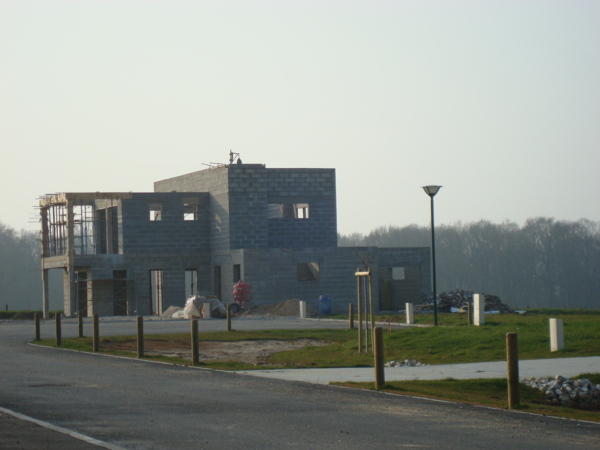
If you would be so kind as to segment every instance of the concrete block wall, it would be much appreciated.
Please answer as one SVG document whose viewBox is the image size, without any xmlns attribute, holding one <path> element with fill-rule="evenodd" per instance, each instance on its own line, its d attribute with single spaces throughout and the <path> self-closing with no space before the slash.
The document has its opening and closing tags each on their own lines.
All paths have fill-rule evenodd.
<svg viewBox="0 0 600 450">
<path fill-rule="evenodd" d="M 133 194 L 133 199 L 123 199 L 120 217 L 122 229 L 122 238 L 123 244 L 120 248 L 121 253 L 130 254 L 187 253 L 208 250 L 209 240 L 208 201 L 208 194 L 195 192 L 186 194 L 178 193 L 161 193 Z M 192 196 L 198 200 L 198 220 L 191 221 L 185 221 L 183 204 L 184 198 L 191 198 Z M 160 204 L 162 208 L 161 220 L 150 221 L 150 204 Z"/>
<path fill-rule="evenodd" d="M 280 218 L 268 220 L 268 246 L 273 248 L 284 247 L 300 248 L 305 247 L 337 247 L 337 218 L 335 180 L 335 169 L 268 169 L 268 204 L 286 204 L 309 203 L 309 219 Z"/>
</svg>

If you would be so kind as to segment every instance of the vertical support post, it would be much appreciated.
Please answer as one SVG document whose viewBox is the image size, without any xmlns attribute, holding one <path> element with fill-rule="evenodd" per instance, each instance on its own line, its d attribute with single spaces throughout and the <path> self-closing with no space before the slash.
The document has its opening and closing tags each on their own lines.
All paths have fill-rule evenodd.
<svg viewBox="0 0 600 450">
<path fill-rule="evenodd" d="M 563 323 L 563 319 L 549 318 L 550 334 L 550 347 L 551 352 L 559 351 L 564 349 L 564 342 Z"/>
<path fill-rule="evenodd" d="M 42 268 L 42 278 L 43 289 L 42 296 L 43 294 L 42 300 L 43 319 L 50 319 L 49 312 L 49 281 L 48 276 L 50 270 Z M 43 266 L 43 261 L 42 264 Z"/>
<path fill-rule="evenodd" d="M 301 319 L 305 319 L 307 314 L 306 301 L 301 300 L 300 302 L 299 300 L 299 315 Z"/>
<path fill-rule="evenodd" d="M 384 365 L 383 330 L 381 327 L 375 327 L 373 330 L 373 352 L 374 356 L 375 378 L 375 387 L 378 391 L 385 384 Z"/>
<path fill-rule="evenodd" d="M 351 303 L 349 303 L 349 315 L 348 313 L 349 319 L 349 329 L 353 329 L 354 327 L 354 317 L 353 304 Z"/>
<path fill-rule="evenodd" d="M 94 314 L 93 317 L 93 352 L 99 352 L 99 318 L 98 314 Z"/>
<path fill-rule="evenodd" d="M 368 268 L 368 274 L 367 276 L 368 280 L 369 298 L 370 304 L 369 302 L 370 314 L 370 324 L 372 332 L 372 334 L 375 327 L 375 316 L 373 296 L 371 269 L 371 267 Z M 372 340 L 372 348 L 374 351 L 374 343 L 373 339 Z M 372 338 L 373 338 L 374 335 L 373 333 Z"/>
<path fill-rule="evenodd" d="M 414 316 L 413 303 L 407 303 L 405 304 L 406 310 L 406 323 L 409 324 L 414 324 Z"/>
<path fill-rule="evenodd" d="M 473 294 L 474 312 L 474 325 L 479 326 L 484 325 L 485 321 L 485 296 L 482 294 Z"/>
<path fill-rule="evenodd" d="M 137 320 L 137 358 L 143 358 L 144 356 L 144 334 L 143 317 L 138 315 Z"/>
<path fill-rule="evenodd" d="M 473 321 L 472 318 L 472 309 L 471 302 L 468 302 L 467 307 L 467 316 L 468 326 L 471 326 Z"/>
<path fill-rule="evenodd" d="M 192 359 L 192 365 L 198 365 L 199 361 L 199 352 L 198 329 L 198 320 L 194 318 L 191 322 L 191 337 Z"/>
<path fill-rule="evenodd" d="M 226 309 L 226 331 L 229 332 L 231 331 L 231 304 L 227 304 Z"/>
<path fill-rule="evenodd" d="M 83 336 L 83 322 L 82 311 L 79 311 L 78 314 L 78 337 L 82 338 Z"/>
<path fill-rule="evenodd" d="M 40 327 L 40 318 L 38 313 L 35 313 L 34 315 L 35 327 L 35 340 L 37 341 L 41 340 Z"/>
<path fill-rule="evenodd" d="M 517 333 L 507 333 L 506 336 L 507 360 L 507 373 L 508 395 L 508 409 L 514 409 L 520 405 L 519 382 L 518 353 L 518 346 Z"/>
<path fill-rule="evenodd" d="M 360 276 L 356 275 L 357 283 L 358 317 L 358 354 L 362 353 L 362 326 L 363 328 L 362 319 L 362 300 L 361 287 Z M 358 274 L 360 269 L 357 269 Z"/>
<path fill-rule="evenodd" d="M 203 303 L 202 312 L 202 318 L 205 319 L 210 319 L 212 318 L 211 314 L 210 303 Z"/>
<path fill-rule="evenodd" d="M 433 195 L 430 196 L 431 202 L 431 244 L 432 266 L 432 277 L 433 295 L 434 317 L 434 325 L 437 327 L 438 323 L 437 293 L 436 276 L 436 260 L 435 251 L 434 212 L 434 199 Z"/>
<path fill-rule="evenodd" d="M 61 316 L 59 312 L 58 311 L 55 315 L 55 325 L 56 335 L 55 339 L 56 343 L 56 347 L 60 347 L 62 343 L 61 332 Z"/>
</svg>

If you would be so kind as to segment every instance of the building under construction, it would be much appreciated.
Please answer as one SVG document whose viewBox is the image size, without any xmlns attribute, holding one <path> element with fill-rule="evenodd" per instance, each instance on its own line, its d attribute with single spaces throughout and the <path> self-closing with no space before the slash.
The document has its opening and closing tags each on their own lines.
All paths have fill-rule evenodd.
<svg viewBox="0 0 600 450">
<path fill-rule="evenodd" d="M 43 301 L 44 317 L 48 316 L 49 270 L 63 270 L 64 312 L 66 316 L 99 314 L 103 316 L 160 314 L 170 306 L 183 306 L 187 297 L 193 294 L 218 296 L 224 303 L 230 303 L 232 286 L 241 279 L 252 285 L 254 304 L 268 304 L 290 299 L 300 299 L 316 309 L 320 295 L 331 297 L 334 311 L 346 311 L 348 302 L 356 302 L 357 292 L 356 269 L 369 266 L 373 274 L 373 297 L 376 310 L 403 310 L 405 302 L 419 302 L 430 293 L 430 248 L 337 247 L 335 169 L 270 169 L 262 164 L 243 164 L 237 161 L 154 183 L 154 192 L 66 193 L 46 196 L 40 200 L 42 244 Z"/>
</svg>

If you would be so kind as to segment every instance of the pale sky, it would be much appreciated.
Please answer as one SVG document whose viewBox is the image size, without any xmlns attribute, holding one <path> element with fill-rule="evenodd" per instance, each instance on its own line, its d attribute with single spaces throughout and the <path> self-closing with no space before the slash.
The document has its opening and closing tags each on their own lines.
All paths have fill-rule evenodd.
<svg viewBox="0 0 600 450">
<path fill-rule="evenodd" d="M 17 229 L 37 230 L 37 197 L 46 193 L 102 191 L 153 191 L 153 182 L 206 168 L 202 163 L 227 162 L 229 151 L 239 152 L 244 163 L 261 163 L 270 168 L 336 168 L 339 233 L 366 233 L 379 226 L 429 225 L 429 199 L 420 187 L 431 183 L 444 186 L 435 198 L 436 225 L 483 220 L 523 222 L 530 217 L 545 216 L 563 220 L 600 219 L 600 2 L 596 0 L 404 1 L 256 1 L 0 0 L 0 221 Z"/>
</svg>

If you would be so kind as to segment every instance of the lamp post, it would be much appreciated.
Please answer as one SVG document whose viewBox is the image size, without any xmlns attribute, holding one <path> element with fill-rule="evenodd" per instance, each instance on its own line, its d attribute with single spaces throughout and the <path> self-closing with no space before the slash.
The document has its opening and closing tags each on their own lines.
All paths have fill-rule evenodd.
<svg viewBox="0 0 600 450">
<path fill-rule="evenodd" d="M 434 313 L 434 323 L 436 327 L 438 325 L 437 312 L 437 299 L 436 276 L 435 251 L 434 216 L 434 197 L 442 186 L 432 185 L 422 187 L 429 196 L 431 200 L 431 254 L 432 276 L 433 297 Z"/>
</svg>

